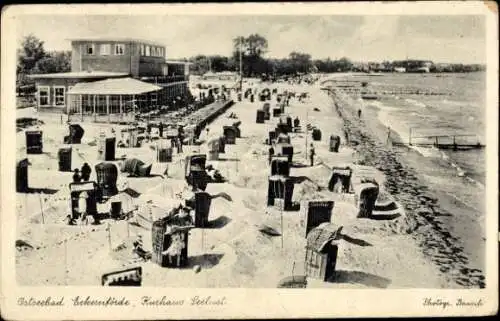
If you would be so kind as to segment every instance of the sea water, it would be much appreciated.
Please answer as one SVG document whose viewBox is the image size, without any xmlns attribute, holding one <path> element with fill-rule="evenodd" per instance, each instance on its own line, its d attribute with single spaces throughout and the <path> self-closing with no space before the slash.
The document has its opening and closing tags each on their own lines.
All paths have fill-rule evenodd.
<svg viewBox="0 0 500 321">
<path fill-rule="evenodd" d="M 378 100 L 358 100 L 367 113 L 375 114 L 381 124 L 388 126 L 400 137 L 390 137 L 408 144 L 411 129 L 412 143 L 426 141 L 416 137 L 430 135 L 452 135 L 471 134 L 473 137 L 456 137 L 456 144 L 474 144 L 478 142 L 486 145 L 486 78 L 484 72 L 460 74 L 386 74 L 380 77 L 360 76 L 358 80 L 367 82 L 366 90 L 387 93 L 378 96 Z M 486 168 L 485 149 L 473 149 L 465 151 L 441 150 L 431 146 L 427 147 L 400 148 L 401 156 L 417 171 L 439 200 L 440 205 L 451 214 L 447 223 L 451 231 L 464 242 L 465 250 L 473 265 L 482 268 L 484 263 L 485 190 Z M 439 138 L 441 143 L 451 143 L 451 139 Z M 411 92 L 420 94 L 401 94 L 403 89 Z M 427 142 L 433 143 L 433 138 Z"/>
<path fill-rule="evenodd" d="M 364 101 L 364 105 L 373 105 L 379 109 L 378 117 L 380 121 L 398 133 L 402 141 L 407 143 L 411 134 L 413 143 L 433 143 L 435 139 L 417 138 L 422 136 L 443 135 L 474 135 L 466 137 L 456 136 L 456 144 L 465 144 L 486 143 L 486 80 L 484 72 L 462 74 L 390 74 L 368 81 L 367 89 L 379 92 L 393 92 L 403 88 L 415 92 L 419 90 L 420 94 L 409 94 L 379 95 L 380 99 L 374 102 Z M 450 166 L 454 167 L 460 176 L 466 176 L 484 185 L 486 172 L 485 149 L 475 149 L 464 151 L 440 150 L 433 148 L 417 148 L 418 152 L 427 157 L 441 158 Z M 439 137 L 439 143 L 453 143 L 451 138 Z"/>
</svg>

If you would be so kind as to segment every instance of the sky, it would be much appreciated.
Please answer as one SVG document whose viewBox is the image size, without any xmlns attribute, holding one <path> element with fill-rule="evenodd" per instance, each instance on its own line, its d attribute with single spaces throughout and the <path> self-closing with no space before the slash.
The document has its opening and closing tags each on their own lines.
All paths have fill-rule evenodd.
<svg viewBox="0 0 500 321">
<path fill-rule="evenodd" d="M 137 38 L 158 41 L 165 44 L 167 59 L 177 59 L 201 54 L 210 55 L 215 54 L 230 55 L 232 51 L 232 39 L 238 36 L 247 36 L 256 32 L 268 39 L 268 52 L 265 57 L 283 58 L 293 51 L 308 53 L 315 59 L 347 57 L 354 61 L 375 61 L 408 59 L 427 59 L 437 62 L 462 63 L 486 63 L 486 18 L 480 15 L 416 16 L 404 15 L 320 15 L 316 16 L 306 15 L 254 15 L 236 16 L 142 15 L 138 16 L 122 15 L 45 15 L 23 15 L 17 17 L 16 36 L 19 46 L 23 37 L 31 33 L 45 42 L 45 48 L 51 50 L 70 50 L 70 38 L 105 36 Z"/>
</svg>

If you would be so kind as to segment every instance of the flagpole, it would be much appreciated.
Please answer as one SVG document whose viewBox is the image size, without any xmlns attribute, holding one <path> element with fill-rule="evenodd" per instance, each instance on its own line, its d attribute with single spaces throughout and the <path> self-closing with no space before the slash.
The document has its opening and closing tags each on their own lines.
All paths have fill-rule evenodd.
<svg viewBox="0 0 500 321">
<path fill-rule="evenodd" d="M 239 51 L 239 59 L 240 83 L 240 92 L 242 89 L 242 57 L 242 44 L 243 40 L 244 39 L 240 38 Z"/>
<path fill-rule="evenodd" d="M 308 127 L 307 129 L 308 123 L 308 110 L 306 110 L 306 116 L 305 129 L 306 133 L 305 138 L 305 151 L 306 165 L 307 163 L 307 159 L 308 143 Z"/>
</svg>

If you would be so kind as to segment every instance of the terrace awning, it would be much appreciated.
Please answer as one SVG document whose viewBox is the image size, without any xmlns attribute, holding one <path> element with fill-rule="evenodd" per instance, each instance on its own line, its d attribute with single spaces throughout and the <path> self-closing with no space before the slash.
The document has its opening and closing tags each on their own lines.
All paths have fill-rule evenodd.
<svg viewBox="0 0 500 321">
<path fill-rule="evenodd" d="M 158 86 L 131 78 L 118 78 L 114 79 L 107 79 L 99 81 L 77 83 L 75 86 L 68 90 L 68 94 L 74 94 L 107 95 L 138 95 L 159 90 L 163 87 Z"/>
</svg>

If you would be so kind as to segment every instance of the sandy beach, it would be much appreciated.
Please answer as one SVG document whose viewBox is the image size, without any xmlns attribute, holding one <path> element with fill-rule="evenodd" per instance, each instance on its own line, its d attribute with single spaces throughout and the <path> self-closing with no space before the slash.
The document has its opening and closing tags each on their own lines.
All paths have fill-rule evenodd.
<svg viewBox="0 0 500 321">
<path fill-rule="evenodd" d="M 102 274 L 114 269 L 143 266 L 143 286 L 184 287 L 246 287 L 275 288 L 283 277 L 304 275 L 305 237 L 304 217 L 297 211 L 282 211 L 266 206 L 267 181 L 270 174 L 265 140 L 278 121 L 273 117 L 264 124 L 255 124 L 255 113 L 264 104 L 256 100 L 252 103 L 244 99 L 233 106 L 209 125 L 209 132 L 203 131 L 201 141 L 222 135 L 222 126 L 235 121 L 227 115 L 234 112 L 241 122 L 241 138 L 237 138 L 235 145 L 226 145 L 226 152 L 219 161 L 208 161 L 229 181 L 225 183 L 209 184 L 207 190 L 209 194 L 227 193 L 231 200 L 221 197 L 212 199 L 209 218 L 211 228 L 190 230 L 187 269 L 160 268 L 151 262 L 143 262 L 132 255 L 132 243 L 139 233 L 143 237 L 145 250 L 151 250 L 151 229 L 132 218 L 128 221 L 103 221 L 101 225 L 68 226 L 63 222 L 69 210 L 67 185 L 71 180 L 71 173 L 57 172 L 57 150 L 67 129 L 59 120 L 43 114 L 44 155 L 30 155 L 29 187 L 54 190 L 51 194 L 17 194 L 17 239 L 29 244 L 18 247 L 16 259 L 17 281 L 22 285 L 98 285 Z M 334 281 L 322 282 L 309 278 L 307 287 L 362 288 L 455 288 L 484 286 L 480 269 L 469 268 L 469 262 L 480 262 L 482 256 L 470 260 L 457 238 L 446 230 L 446 220 L 451 216 L 437 205 L 435 195 L 429 194 L 416 173 L 400 160 L 400 155 L 380 142 L 362 121 L 354 117 L 355 107 L 346 97 L 331 97 L 317 85 L 309 86 L 271 84 L 270 88 L 309 93 L 310 97 L 305 103 L 292 98 L 286 112 L 294 118 L 299 116 L 303 129 L 308 122 L 322 130 L 322 141 L 313 141 L 309 136 L 307 144 L 313 142 L 317 155 L 314 167 L 307 166 L 305 132 L 290 134 L 297 166 L 291 168 L 291 176 L 306 178 L 294 186 L 293 202 L 322 199 L 335 201 L 331 222 L 342 229 Z M 152 164 L 155 177 L 129 178 L 120 173 L 119 181 L 142 195 L 127 200 L 140 208 L 150 199 L 175 206 L 180 203 L 174 193 L 187 187 L 184 181 L 184 157 L 190 152 L 207 152 L 207 145 L 186 146 L 183 154 L 174 153 L 173 163 L 155 163 L 156 151 L 147 144 L 139 148 L 117 148 L 117 156 L 136 157 Z M 380 216 L 374 219 L 356 219 L 357 210 L 353 195 L 332 193 L 327 188 L 333 166 L 347 166 L 352 167 L 354 183 L 362 177 L 374 177 L 381 186 L 378 203 L 396 202 L 399 207 L 396 214 L 389 219 Z M 94 143 L 102 126 L 83 122 L 85 134 L 81 145 L 74 145 L 74 169 L 87 161 L 92 167 L 96 164 L 97 148 Z M 340 151 L 336 153 L 328 151 L 328 139 L 331 134 L 342 136 Z M 268 225 L 283 235 L 272 237 L 259 232 L 260 225 Z M 18 154 L 24 149 L 24 132 L 18 132 Z M 349 145 L 344 140 L 344 129 L 349 135 Z M 168 177 L 160 176 L 168 165 Z M 202 270 L 195 273 L 194 266 L 199 266 Z M 339 115 L 333 103 L 338 105 Z"/>
</svg>

